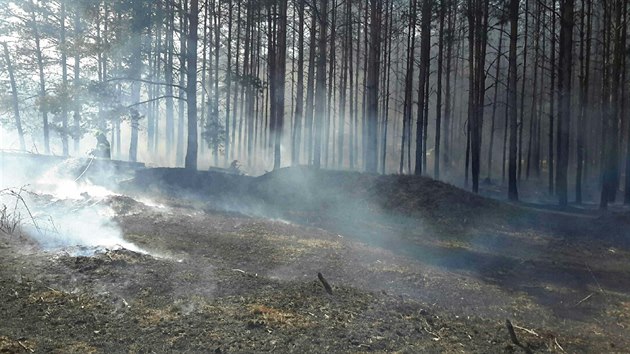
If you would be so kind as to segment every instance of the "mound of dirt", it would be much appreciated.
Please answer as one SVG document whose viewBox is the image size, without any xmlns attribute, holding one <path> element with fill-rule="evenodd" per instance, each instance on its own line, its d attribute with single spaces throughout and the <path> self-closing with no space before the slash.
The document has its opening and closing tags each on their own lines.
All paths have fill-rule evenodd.
<svg viewBox="0 0 630 354">
<path fill-rule="evenodd" d="M 285 205 L 292 208 L 314 203 L 328 205 L 336 202 L 345 203 L 349 200 L 358 201 L 362 204 L 368 203 L 369 207 L 402 214 L 419 216 L 436 215 L 441 216 L 479 213 L 480 209 L 491 210 L 499 209 L 501 203 L 493 200 L 476 195 L 445 183 L 421 176 L 395 175 L 376 175 L 346 171 L 320 170 L 307 167 L 293 167 L 276 170 L 258 178 L 252 184 L 252 192 L 274 205 Z"/>
<path fill-rule="evenodd" d="M 210 199 L 220 206 L 228 204 L 233 206 L 235 202 L 242 204 L 241 208 L 245 211 L 252 209 L 264 209 L 266 213 L 284 214 L 288 213 L 295 214 L 316 212 L 335 213 L 345 213 L 353 210 L 384 212 L 408 216 L 445 218 L 472 219 L 482 211 L 486 214 L 508 209 L 499 202 L 473 194 L 448 184 L 420 176 L 390 175 L 383 176 L 357 172 L 317 169 L 309 167 L 290 167 L 276 170 L 258 177 L 251 177 L 213 171 L 194 171 L 172 168 L 160 168 L 137 171 L 135 179 L 127 186 L 171 195 Z"/>
<path fill-rule="evenodd" d="M 151 168 L 136 171 L 135 178 L 122 184 L 123 189 L 129 189 L 154 190 L 169 193 L 186 193 L 199 196 L 212 196 L 235 193 L 244 190 L 253 178 L 246 176 L 215 171 L 195 171 L 178 168 Z"/>
</svg>

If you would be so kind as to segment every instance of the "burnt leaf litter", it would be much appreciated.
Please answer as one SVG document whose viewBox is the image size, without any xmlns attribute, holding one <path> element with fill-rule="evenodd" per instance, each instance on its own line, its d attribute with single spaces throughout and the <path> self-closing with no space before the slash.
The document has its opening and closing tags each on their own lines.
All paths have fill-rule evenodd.
<svg viewBox="0 0 630 354">
<path fill-rule="evenodd" d="M 146 169 L 121 185 L 119 194 L 97 201 L 113 210 L 112 220 L 122 228 L 124 238 L 147 253 L 118 248 L 43 250 L 25 234 L 0 234 L 0 319 L 0 353 L 164 353 L 245 353 L 268 352 L 325 353 L 444 352 L 449 353 L 630 352 L 630 256 L 627 212 L 590 217 L 522 207 L 480 197 L 428 178 L 408 176 L 378 176 L 348 172 L 288 167 L 256 178 L 213 172 L 191 172 L 178 169 Z"/>
</svg>

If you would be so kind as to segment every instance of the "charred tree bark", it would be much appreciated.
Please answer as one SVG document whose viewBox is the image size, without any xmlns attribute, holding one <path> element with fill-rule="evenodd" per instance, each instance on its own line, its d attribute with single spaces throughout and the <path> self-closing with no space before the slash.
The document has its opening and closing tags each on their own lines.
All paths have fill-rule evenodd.
<svg viewBox="0 0 630 354">
<path fill-rule="evenodd" d="M 422 170 L 424 157 L 426 153 L 423 148 L 424 132 L 424 121 L 426 118 L 424 112 L 426 96 L 426 86 L 428 78 L 430 59 L 431 19 L 432 1 L 425 1 L 422 3 L 421 18 L 421 31 L 419 80 L 418 107 L 416 135 L 416 147 L 415 166 L 414 175 L 420 175 L 424 172 Z"/>
<path fill-rule="evenodd" d="M 517 177 L 517 118 L 517 74 L 516 51 L 518 36 L 518 24 L 519 0 L 511 0 L 509 9 L 511 26 L 510 31 L 509 66 L 509 88 L 508 92 L 509 120 L 509 151 L 508 186 L 508 198 L 513 201 L 518 200 Z"/>
<path fill-rule="evenodd" d="M 492 179 L 494 141 L 495 131 L 496 113 L 498 106 L 498 88 L 500 84 L 500 73 L 502 57 L 503 56 L 502 49 L 503 45 L 504 23 L 501 24 L 496 60 L 495 83 L 493 97 L 493 103 L 491 120 L 490 139 L 488 151 L 488 155 L 487 166 L 488 164 L 487 179 L 489 183 Z"/>
<path fill-rule="evenodd" d="M 561 14 L 560 48 L 558 72 L 558 88 L 559 100 L 558 107 L 559 111 L 558 120 L 558 133 L 557 142 L 558 146 L 557 161 L 557 169 L 556 182 L 558 199 L 561 206 L 566 206 L 568 203 L 568 173 L 569 151 L 569 141 L 571 106 L 571 91 L 573 48 L 574 6 L 574 0 L 561 0 L 560 10 Z"/>
<path fill-rule="evenodd" d="M 328 21 L 327 17 L 328 11 L 328 0 L 319 0 L 318 14 L 320 33 L 318 40 L 318 48 L 317 67 L 315 107 L 314 118 L 315 134 L 314 139 L 313 164 L 315 168 L 320 168 L 321 164 L 322 142 L 322 135 L 324 130 L 324 126 L 326 111 L 326 99 L 327 95 L 326 78 L 327 34 Z"/>
<path fill-rule="evenodd" d="M 576 182 L 575 188 L 576 196 L 576 203 L 581 204 L 583 200 L 582 185 L 584 172 L 586 129 L 586 120 L 587 108 L 589 104 L 589 87 L 591 44 L 591 31 L 592 21 L 591 16 L 592 1 L 588 1 L 588 10 L 585 6 L 585 0 L 581 0 L 581 6 L 582 18 L 580 24 L 580 88 L 579 111 L 577 129 L 577 159 Z"/>
<path fill-rule="evenodd" d="M 367 150 L 365 166 L 366 171 L 372 173 L 376 173 L 378 166 L 378 150 L 377 146 L 378 142 L 377 134 L 378 130 L 378 105 L 379 83 L 379 71 L 380 67 L 379 62 L 381 42 L 381 25 L 382 1 L 378 0 L 370 0 L 370 39 L 368 65 L 368 74 L 366 87 L 367 93 Z"/>
<path fill-rule="evenodd" d="M 407 43 L 406 68 L 404 92 L 403 115 L 403 126 L 402 130 L 399 172 L 400 174 L 404 174 L 404 167 L 406 147 L 406 140 L 411 138 L 410 130 L 411 132 L 412 111 L 413 105 L 412 98 L 413 84 L 414 66 L 415 38 L 416 16 L 416 0 L 410 0 L 410 11 L 408 28 Z M 406 158 L 410 159 L 411 155 Z"/>
<path fill-rule="evenodd" d="M 309 52 L 309 60 L 307 76 L 307 92 L 306 99 L 305 128 L 305 151 L 308 163 L 309 164 L 313 164 L 313 132 L 315 85 L 315 76 L 317 41 L 317 17 L 315 9 L 311 9 L 311 16 Z"/>
<path fill-rule="evenodd" d="M 441 142 L 442 106 L 442 80 L 443 68 L 444 46 L 444 32 L 446 12 L 446 5 L 444 0 L 442 0 L 440 4 L 439 21 L 439 30 L 437 67 L 437 90 L 436 113 L 435 140 L 434 151 L 434 179 L 440 179 L 440 154 Z"/>
<path fill-rule="evenodd" d="M 291 156 L 292 165 L 298 165 L 300 161 L 300 153 L 302 137 L 302 132 L 304 109 L 304 42 L 305 37 L 304 33 L 305 19 L 305 6 L 303 1 L 297 1 L 298 5 L 297 9 L 298 13 L 298 43 L 297 48 L 298 52 L 297 69 L 297 82 L 295 104 L 295 113 L 294 126 L 292 134 L 292 158 Z"/>
<path fill-rule="evenodd" d="M 198 135 L 197 128 L 197 54 L 198 32 L 199 10 L 198 0 L 191 0 L 189 12 L 187 15 L 189 20 L 188 32 L 186 37 L 187 43 L 187 50 L 186 54 L 187 60 L 186 74 L 187 80 L 186 92 L 187 102 L 187 126 L 188 130 L 187 139 L 187 147 L 185 161 L 185 169 L 197 170 Z"/>
<path fill-rule="evenodd" d="M 622 60 L 625 49 L 625 44 L 622 40 L 622 21 L 623 6 L 625 7 L 626 0 L 618 0 L 611 3 L 614 20 L 612 23 L 612 44 L 614 47 L 612 51 L 612 59 L 610 71 L 610 91 L 608 97 L 604 98 L 609 100 L 605 106 L 603 127 L 605 139 L 604 142 L 604 151 L 602 165 L 602 184 L 600 203 L 600 209 L 606 209 L 609 203 L 614 202 L 617 190 L 618 162 L 619 151 L 618 138 L 619 108 L 621 104 L 620 85 L 621 69 Z"/>
</svg>

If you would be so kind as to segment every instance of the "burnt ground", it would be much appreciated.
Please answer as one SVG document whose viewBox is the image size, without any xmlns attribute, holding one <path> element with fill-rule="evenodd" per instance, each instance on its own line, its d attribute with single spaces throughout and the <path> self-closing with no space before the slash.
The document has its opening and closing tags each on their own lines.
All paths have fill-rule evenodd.
<svg viewBox="0 0 630 354">
<path fill-rule="evenodd" d="M 78 252 L 46 251 L 25 236 L 0 234 L 0 319 L 0 353 L 43 352 L 75 353 L 156 352 L 394 352 L 630 352 L 630 218 L 626 212 L 604 214 L 538 209 L 528 205 L 513 205 L 479 197 L 439 182 L 412 176 L 372 176 L 358 173 L 289 168 L 255 178 L 217 173 L 192 173 L 174 169 L 139 170 L 135 179 L 123 183 L 121 194 L 99 202 L 110 205 L 126 239 L 150 253 L 146 255 L 125 250 L 101 250 L 87 257 Z M 520 346 L 512 342 L 504 320 L 512 320 Z M 332 286 L 333 295 L 327 294 L 316 274 L 320 271 Z"/>
</svg>

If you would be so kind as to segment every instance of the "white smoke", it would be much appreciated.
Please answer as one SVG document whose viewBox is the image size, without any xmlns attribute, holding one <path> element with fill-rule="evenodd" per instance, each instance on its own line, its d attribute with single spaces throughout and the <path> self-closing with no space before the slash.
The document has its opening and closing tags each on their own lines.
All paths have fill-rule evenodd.
<svg viewBox="0 0 630 354">
<path fill-rule="evenodd" d="M 115 213 L 107 203 L 108 198 L 117 195 L 111 190 L 91 182 L 86 173 L 90 169 L 95 169 L 90 160 L 80 159 L 61 160 L 43 173 L 28 162 L 29 158 L 23 157 L 15 168 L 16 162 L 3 159 L 0 168 L 1 179 L 0 188 L 6 192 L 0 195 L 0 206 L 7 205 L 7 213 L 20 220 L 20 232 L 35 241 L 42 249 L 52 251 L 65 251 L 71 254 L 92 254 L 100 250 L 122 248 L 141 253 L 148 253 L 132 243 L 125 240 L 120 226 L 112 220 Z M 111 178 L 111 175 L 102 175 L 95 178 Z M 104 171 L 98 171 L 99 175 Z"/>
</svg>

